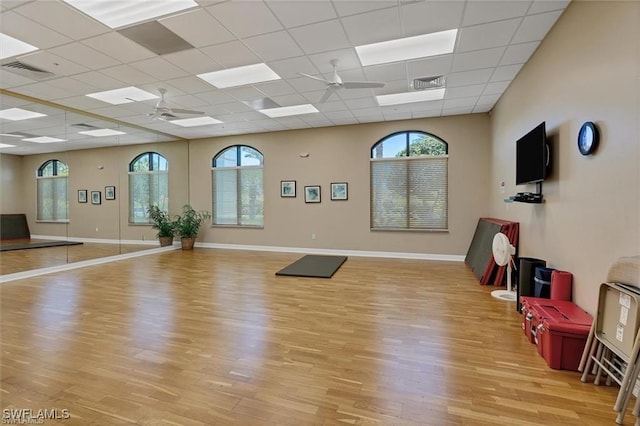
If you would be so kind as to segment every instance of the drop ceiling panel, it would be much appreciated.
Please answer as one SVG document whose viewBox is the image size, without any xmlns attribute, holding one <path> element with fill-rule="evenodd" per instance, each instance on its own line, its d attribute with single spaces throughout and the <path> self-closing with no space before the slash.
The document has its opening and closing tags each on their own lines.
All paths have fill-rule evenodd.
<svg viewBox="0 0 640 426">
<path fill-rule="evenodd" d="M 537 0 L 532 3 L 529 10 L 527 14 L 534 14 L 546 12 L 554 10 L 564 10 L 567 6 L 571 0 L 562 0 L 558 1 L 550 0 Z"/>
<path fill-rule="evenodd" d="M 467 86 L 468 85 L 480 84 L 488 82 L 493 72 L 493 69 L 485 69 L 481 70 L 477 70 L 454 73 L 450 74 L 447 79 L 447 87 Z"/>
<path fill-rule="evenodd" d="M 402 25 L 404 32 L 404 36 L 412 36 L 452 29 L 459 28 L 461 23 L 461 18 L 465 5 L 464 1 L 445 0 L 447 1 L 414 2 L 407 4 L 401 6 L 401 13 Z"/>
<path fill-rule="evenodd" d="M 318 69 L 313 64 L 306 56 L 301 56 L 299 57 L 270 62 L 267 65 L 282 78 L 298 77 L 300 72 L 313 75 L 318 73 Z"/>
<path fill-rule="evenodd" d="M 112 32 L 98 36 L 83 40 L 82 43 L 119 61 L 125 63 L 142 60 L 156 56 L 154 53 L 127 38 L 116 32 Z"/>
<path fill-rule="evenodd" d="M 251 2 L 250 4 L 243 2 L 225 2 L 227 3 L 218 4 L 207 8 L 208 12 L 237 37 L 244 38 L 276 31 L 284 29 L 283 27 L 265 4 L 260 2 Z"/>
<path fill-rule="evenodd" d="M 485 89 L 486 84 L 478 84 L 474 85 L 456 87 L 446 88 L 445 99 L 449 99 L 471 97 L 477 97 L 481 95 Z"/>
<path fill-rule="evenodd" d="M 463 71 L 493 67 L 497 66 L 506 49 L 505 47 L 497 47 L 499 48 L 486 49 L 470 52 L 455 54 L 453 60 L 453 64 L 452 71 L 456 72 L 459 71 Z"/>
<path fill-rule="evenodd" d="M 457 48 L 457 52 L 464 52 L 508 45 L 516 31 L 522 20 L 521 18 L 518 18 L 509 20 L 491 23 L 462 28 L 459 33 L 459 40 Z"/>
<path fill-rule="evenodd" d="M 407 66 L 403 63 L 392 63 L 383 65 L 371 66 L 363 68 L 364 73 L 368 81 L 379 81 L 383 82 L 396 80 L 407 79 Z"/>
<path fill-rule="evenodd" d="M 184 93 L 193 94 L 193 95 L 208 91 L 212 89 L 212 86 L 205 82 L 201 79 L 192 75 L 187 77 L 182 77 L 175 79 L 168 80 L 167 83 L 174 87 L 178 88 Z"/>
<path fill-rule="evenodd" d="M 542 40 L 547 33 L 562 13 L 562 11 L 554 11 L 537 15 L 533 15 L 525 17 L 523 22 L 513 38 L 512 43 L 522 43 Z"/>
<path fill-rule="evenodd" d="M 339 71 L 343 71 L 360 67 L 360 63 L 354 49 L 348 48 L 350 49 L 343 49 L 310 55 L 308 56 L 317 69 L 322 73 L 333 72 L 333 67 L 330 61 L 336 59 L 338 62 L 338 67 Z"/>
<path fill-rule="evenodd" d="M 119 65 L 120 62 L 81 43 L 77 42 L 54 48 L 49 50 L 52 53 L 68 60 L 79 64 L 83 64 L 92 69 L 99 69 Z"/>
<path fill-rule="evenodd" d="M 268 6 L 280 22 L 287 28 L 291 28 L 336 18 L 337 16 L 332 6 L 330 1 L 326 0 L 318 1 L 285 1 L 277 0 L 273 1 L 269 0 L 267 2 Z"/>
<path fill-rule="evenodd" d="M 511 81 L 517 74 L 521 68 L 522 64 L 503 66 L 496 68 L 490 80 L 492 82 L 507 81 Z"/>
<path fill-rule="evenodd" d="M 1 19 L 2 27 L 2 32 L 13 37 L 28 43 L 40 49 L 45 49 L 71 42 L 74 40 L 61 34 L 12 11 L 2 13 Z"/>
<path fill-rule="evenodd" d="M 17 57 L 18 60 L 25 63 L 55 74 L 58 76 L 69 76 L 89 71 L 89 68 L 54 54 L 48 51 L 36 51 L 36 52 Z"/>
<path fill-rule="evenodd" d="M 150 83 L 157 80 L 152 76 L 128 65 L 121 65 L 101 70 L 101 73 L 113 78 L 122 82 L 122 88 L 130 85 L 137 86 L 137 85 Z M 85 93 L 91 93 L 90 91 Z"/>
<path fill-rule="evenodd" d="M 224 67 L 230 68 L 254 64 L 261 62 L 259 58 L 240 41 L 233 41 L 203 48 L 200 50 L 205 54 Z"/>
<path fill-rule="evenodd" d="M 274 82 L 269 82 L 257 84 L 254 85 L 255 88 L 267 96 L 277 96 L 288 95 L 296 93 L 295 89 L 285 81 L 272 81 Z"/>
<path fill-rule="evenodd" d="M 317 53 L 346 48 L 351 47 L 343 30 L 342 26 L 338 20 L 332 20 L 324 22 L 291 29 L 289 31 L 297 43 L 304 51 L 307 55 Z"/>
<path fill-rule="evenodd" d="M 296 43 L 286 31 L 280 31 L 272 33 L 249 38 L 245 39 L 244 42 L 254 53 L 260 57 L 263 62 L 280 60 L 290 58 L 301 56 L 303 53 Z"/>
<path fill-rule="evenodd" d="M 0 69 L 0 87 L 4 89 L 11 89 L 22 85 L 34 83 L 36 81 L 22 76 L 3 70 L 5 69 Z"/>
<path fill-rule="evenodd" d="M 420 77 L 443 75 L 449 74 L 453 61 L 453 55 L 444 55 L 436 57 L 421 60 L 411 61 L 407 63 L 407 68 L 409 80 Z"/>
<path fill-rule="evenodd" d="M 37 22 L 41 22 L 52 30 L 71 38 L 77 40 L 108 32 L 109 28 L 101 24 L 62 2 L 54 1 L 40 1 L 28 3 L 13 10 L 14 11 Z"/>
<path fill-rule="evenodd" d="M 467 4 L 462 25 L 468 26 L 508 19 L 524 15 L 527 11 L 531 2 L 522 0 L 514 2 L 500 1 L 472 1 Z"/>
<path fill-rule="evenodd" d="M 400 16 L 396 7 L 391 9 L 385 9 L 346 17 L 341 19 L 343 25 L 351 43 L 358 45 L 366 44 L 394 39 L 403 38 L 400 22 Z M 375 27 L 375 31 L 371 30 Z"/>
<path fill-rule="evenodd" d="M 510 81 L 504 81 L 500 82 L 491 82 L 487 84 L 482 94 L 486 95 L 495 94 L 501 94 L 506 90 L 510 83 Z"/>
<path fill-rule="evenodd" d="M 161 57 L 156 57 L 149 59 L 133 63 L 132 62 L 131 66 L 154 77 L 159 80 L 167 80 L 190 75 L 187 72 L 177 67 Z"/>
<path fill-rule="evenodd" d="M 195 47 L 202 47 L 234 40 L 234 36 L 205 9 L 197 9 L 193 11 L 180 14 L 159 20 L 160 23 L 184 39 Z"/>
<path fill-rule="evenodd" d="M 95 92 L 115 89 L 126 87 L 123 82 L 116 79 L 112 78 L 101 72 L 91 71 L 80 74 L 73 75 L 73 78 L 83 82 L 95 88 L 94 90 Z M 101 103 L 101 101 L 96 101 Z"/>
<path fill-rule="evenodd" d="M 508 46 L 500 62 L 499 65 L 507 65 L 518 64 L 527 62 L 540 43 L 539 41 L 526 43 Z"/>
<path fill-rule="evenodd" d="M 334 6 L 338 12 L 339 16 L 343 17 L 351 15 L 365 12 L 397 6 L 397 1 L 386 1 L 382 0 L 378 1 L 346 0 L 339 0 L 333 2 Z"/>
<path fill-rule="evenodd" d="M 190 75 L 195 75 L 222 69 L 222 66 L 208 56 L 196 49 L 190 49 L 174 53 L 163 55 L 162 58 L 179 68 L 185 71 Z"/>
</svg>

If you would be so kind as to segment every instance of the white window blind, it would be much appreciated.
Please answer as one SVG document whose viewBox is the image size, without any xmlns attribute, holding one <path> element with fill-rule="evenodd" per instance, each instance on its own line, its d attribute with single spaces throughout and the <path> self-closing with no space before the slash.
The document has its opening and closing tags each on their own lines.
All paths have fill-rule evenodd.
<svg viewBox="0 0 640 426">
<path fill-rule="evenodd" d="M 67 176 L 56 176 L 52 177 L 37 177 L 37 220 L 42 221 L 66 221 L 69 219 L 68 214 Z"/>
<path fill-rule="evenodd" d="M 220 225 L 255 226 L 263 226 L 264 222 L 263 206 L 264 202 L 263 187 L 263 166 L 241 166 L 239 167 L 213 167 L 212 174 L 213 224 Z"/>
<path fill-rule="evenodd" d="M 377 159 L 371 159 L 371 229 L 447 230 L 448 225 L 448 155 L 439 155 L 437 156 L 425 156 Z"/>
<path fill-rule="evenodd" d="M 164 211 L 168 211 L 168 171 L 153 171 L 149 172 L 129 172 L 129 203 L 130 209 L 129 223 L 149 223 L 147 212 L 148 206 L 155 205 Z"/>
</svg>

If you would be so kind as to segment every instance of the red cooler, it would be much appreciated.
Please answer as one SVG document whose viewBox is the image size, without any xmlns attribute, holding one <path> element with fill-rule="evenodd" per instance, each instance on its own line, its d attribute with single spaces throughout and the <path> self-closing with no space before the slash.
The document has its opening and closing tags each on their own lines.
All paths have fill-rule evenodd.
<svg viewBox="0 0 640 426">
<path fill-rule="evenodd" d="M 538 343 L 536 338 L 538 329 L 546 315 L 548 315 L 546 310 L 551 309 L 554 305 L 557 309 L 564 310 L 562 309 L 568 310 L 575 306 L 574 302 L 562 301 L 552 301 L 546 298 L 528 297 L 524 296 L 520 298 L 522 307 L 522 325 L 523 331 L 531 343 L 537 344 Z"/>
<path fill-rule="evenodd" d="M 542 323 L 537 329 L 537 337 L 538 351 L 551 368 L 574 371 L 578 371 L 580 361 L 593 320 L 590 314 L 583 310 L 572 302 L 552 300 L 548 300 L 537 305 L 536 309 L 543 318 Z"/>
</svg>

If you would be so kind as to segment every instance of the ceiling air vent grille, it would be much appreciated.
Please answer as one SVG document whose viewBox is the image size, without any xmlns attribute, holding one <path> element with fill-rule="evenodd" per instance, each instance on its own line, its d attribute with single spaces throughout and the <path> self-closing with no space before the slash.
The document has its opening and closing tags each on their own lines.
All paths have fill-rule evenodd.
<svg viewBox="0 0 640 426">
<path fill-rule="evenodd" d="M 444 83 L 445 83 L 443 74 L 438 76 L 434 76 L 417 78 L 413 80 L 412 86 L 414 90 L 421 90 L 439 88 L 444 87 Z"/>
<path fill-rule="evenodd" d="M 18 61 L 14 61 L 2 65 L 2 69 L 34 80 L 41 80 L 53 77 L 55 74 L 48 71 L 37 68 Z"/>
</svg>

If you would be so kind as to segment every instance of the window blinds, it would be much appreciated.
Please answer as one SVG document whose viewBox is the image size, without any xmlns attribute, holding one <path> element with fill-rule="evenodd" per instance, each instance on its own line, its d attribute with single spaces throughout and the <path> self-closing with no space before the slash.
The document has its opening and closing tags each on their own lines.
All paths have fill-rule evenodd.
<svg viewBox="0 0 640 426">
<path fill-rule="evenodd" d="M 39 177 L 37 180 L 37 220 L 44 221 L 68 221 L 68 215 L 67 177 Z"/>
</svg>

